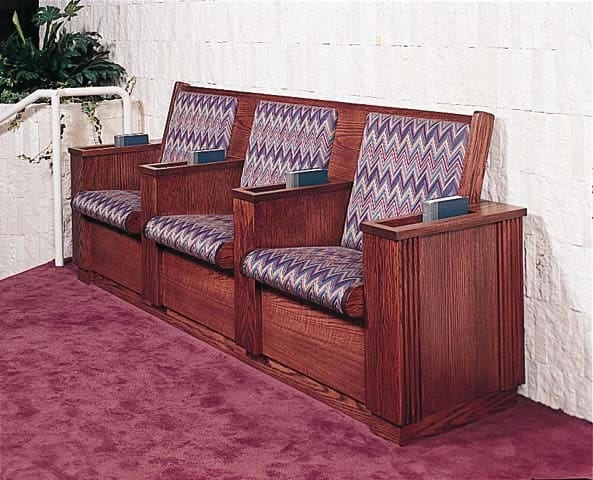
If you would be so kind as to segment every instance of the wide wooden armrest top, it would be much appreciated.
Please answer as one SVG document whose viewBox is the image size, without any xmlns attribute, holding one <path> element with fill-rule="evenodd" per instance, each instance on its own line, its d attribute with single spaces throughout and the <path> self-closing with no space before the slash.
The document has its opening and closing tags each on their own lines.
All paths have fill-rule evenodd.
<svg viewBox="0 0 593 480">
<path fill-rule="evenodd" d="M 131 153 L 136 153 L 156 150 L 160 149 L 162 144 L 159 139 L 159 141 L 152 142 L 147 144 L 130 146 L 118 147 L 111 144 L 97 145 L 78 147 L 70 147 L 68 151 L 72 155 L 76 155 L 82 157 L 92 157 L 111 156 Z"/>
<path fill-rule="evenodd" d="M 371 222 L 361 222 L 361 230 L 365 233 L 397 241 L 410 238 L 428 236 L 442 233 L 471 228 L 517 218 L 527 215 L 527 211 L 525 208 L 494 202 L 483 201 L 469 205 L 470 214 L 422 223 L 422 215 L 411 215 Z"/>
<path fill-rule="evenodd" d="M 237 169 L 242 170 L 244 161 L 243 159 L 228 159 L 223 161 L 210 163 L 190 165 L 184 162 L 147 164 L 139 166 L 139 171 L 142 175 L 157 176 L 170 176 L 189 175 L 216 170 L 231 169 Z"/>
<path fill-rule="evenodd" d="M 285 188 L 284 184 L 272 185 L 262 187 L 244 188 L 237 188 L 233 190 L 233 198 L 253 203 L 265 202 L 269 201 L 285 199 L 297 199 L 295 198 L 316 195 L 320 195 L 331 192 L 350 190 L 352 186 L 352 181 L 347 181 L 335 180 L 325 184 L 303 187 L 289 188 Z"/>
</svg>

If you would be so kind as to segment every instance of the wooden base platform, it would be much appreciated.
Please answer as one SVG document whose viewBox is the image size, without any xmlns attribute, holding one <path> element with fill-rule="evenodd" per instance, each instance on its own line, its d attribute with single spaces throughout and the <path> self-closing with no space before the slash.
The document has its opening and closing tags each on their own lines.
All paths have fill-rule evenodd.
<svg viewBox="0 0 593 480">
<path fill-rule="evenodd" d="M 267 357 L 248 355 L 245 350 L 230 339 L 203 326 L 180 314 L 146 304 L 139 294 L 95 273 L 90 280 L 98 286 L 165 321 L 170 324 L 256 368 L 359 421 L 365 423 L 376 434 L 400 446 L 406 445 L 418 439 L 443 433 L 454 428 L 476 421 L 483 417 L 515 405 L 517 398 L 516 389 L 499 392 L 494 392 L 468 402 L 462 402 L 442 411 L 426 416 L 422 421 L 409 425 L 399 426 L 373 415 L 366 407 L 364 403 L 340 392 Z"/>
</svg>

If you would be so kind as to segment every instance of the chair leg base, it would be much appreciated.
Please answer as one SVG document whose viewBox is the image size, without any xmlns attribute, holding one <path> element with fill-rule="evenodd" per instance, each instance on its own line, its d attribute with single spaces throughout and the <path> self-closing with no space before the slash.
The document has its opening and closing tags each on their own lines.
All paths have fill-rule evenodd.
<svg viewBox="0 0 593 480">
<path fill-rule="evenodd" d="M 77 271 L 78 279 L 84 283 L 88 284 L 93 283 L 94 279 L 94 272 L 90 270 L 83 269 L 79 267 L 78 266 Z"/>
<path fill-rule="evenodd" d="M 401 426 L 395 425 L 373 414 L 369 425 L 371 431 L 377 435 L 395 443 L 401 447 L 423 438 L 437 435 L 474 422 L 482 418 L 509 408 L 516 404 L 518 396 L 515 389 L 508 391 L 501 391 L 493 392 L 482 397 L 458 404 L 446 409 L 431 414 L 416 423 Z"/>
<path fill-rule="evenodd" d="M 199 324 L 187 317 L 160 307 L 155 307 L 146 303 L 140 294 L 96 273 L 90 272 L 94 284 L 195 337 L 263 372 L 277 379 L 367 425 L 373 433 L 399 446 L 405 446 L 419 439 L 436 435 L 476 421 L 488 415 L 498 412 L 515 405 L 518 397 L 515 389 L 507 391 L 497 391 L 467 402 L 461 403 L 427 416 L 420 421 L 413 424 L 399 426 L 381 418 L 369 411 L 365 404 L 327 386 L 264 355 L 253 355 L 238 345 L 231 339 L 204 326 Z"/>
</svg>

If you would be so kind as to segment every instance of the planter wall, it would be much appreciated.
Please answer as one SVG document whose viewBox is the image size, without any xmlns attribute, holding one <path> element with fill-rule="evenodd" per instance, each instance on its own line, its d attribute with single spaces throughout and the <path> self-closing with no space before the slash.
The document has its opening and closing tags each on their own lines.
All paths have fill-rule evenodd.
<svg viewBox="0 0 593 480">
<path fill-rule="evenodd" d="M 50 261 L 54 258 L 53 201 L 52 173 L 51 160 L 45 159 L 34 165 L 18 156 L 22 154 L 32 157 L 47 147 L 51 140 L 50 106 L 40 104 L 28 107 L 25 111 L 18 129 L 9 131 L 9 121 L 0 125 L 0 279 Z M 66 125 L 62 142 L 62 165 L 64 252 L 66 258 L 72 255 L 70 194 L 70 164 L 67 147 L 96 144 L 93 128 L 89 119 L 81 110 L 79 104 L 63 104 L 61 109 L 63 117 L 62 122 Z M 122 131 L 122 108 L 120 100 L 110 100 L 102 103 L 97 109 L 97 115 L 103 126 L 102 138 L 105 143 L 112 143 L 113 135 Z M 142 116 L 139 102 L 134 102 L 132 110 L 133 131 L 142 131 Z M 0 104 L 0 112 L 10 107 Z"/>
</svg>

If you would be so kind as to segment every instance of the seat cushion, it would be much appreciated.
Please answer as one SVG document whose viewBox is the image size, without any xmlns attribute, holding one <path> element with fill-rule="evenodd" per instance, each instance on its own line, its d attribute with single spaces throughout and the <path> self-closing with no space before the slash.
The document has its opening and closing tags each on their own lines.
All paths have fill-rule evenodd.
<svg viewBox="0 0 593 480">
<path fill-rule="evenodd" d="M 165 163 L 176 162 L 185 162 L 189 159 L 190 151 L 208 149 L 228 149 L 237 106 L 237 99 L 233 97 L 185 91 L 181 91 L 174 96 L 170 119 L 163 141 L 163 151 L 161 161 Z"/>
<path fill-rule="evenodd" d="M 171 215 L 169 216 L 158 216 L 150 219 L 145 228 L 145 236 L 150 239 L 162 245 L 210 263 L 226 268 L 232 268 L 233 215 Z M 222 259 L 220 254 L 224 246 L 230 244 L 231 252 Z"/>
<path fill-rule="evenodd" d="M 83 191 L 76 194 L 72 201 L 72 207 L 76 212 L 112 226 L 132 234 L 140 233 L 141 198 L 140 191 L 128 190 L 99 190 L 95 191 Z"/>
<path fill-rule="evenodd" d="M 337 111 L 331 108 L 264 101 L 261 101 L 256 108 L 243 170 L 241 180 L 241 187 L 254 187 L 284 183 L 287 171 L 317 168 L 327 168 L 334 140 L 337 117 Z"/>
<path fill-rule="evenodd" d="M 342 247 L 327 246 L 329 247 L 302 247 L 271 249 L 258 249 L 246 255 L 242 261 L 241 267 L 242 273 L 266 285 L 345 315 L 356 318 L 363 316 L 362 294 L 363 278 L 362 252 Z"/>
<path fill-rule="evenodd" d="M 370 112 L 367 117 L 355 178 L 348 209 L 341 246 L 362 250 L 362 237 L 360 222 L 411 214 L 420 213 L 423 200 L 458 194 L 469 135 L 468 123 L 407 117 Z"/>
</svg>

